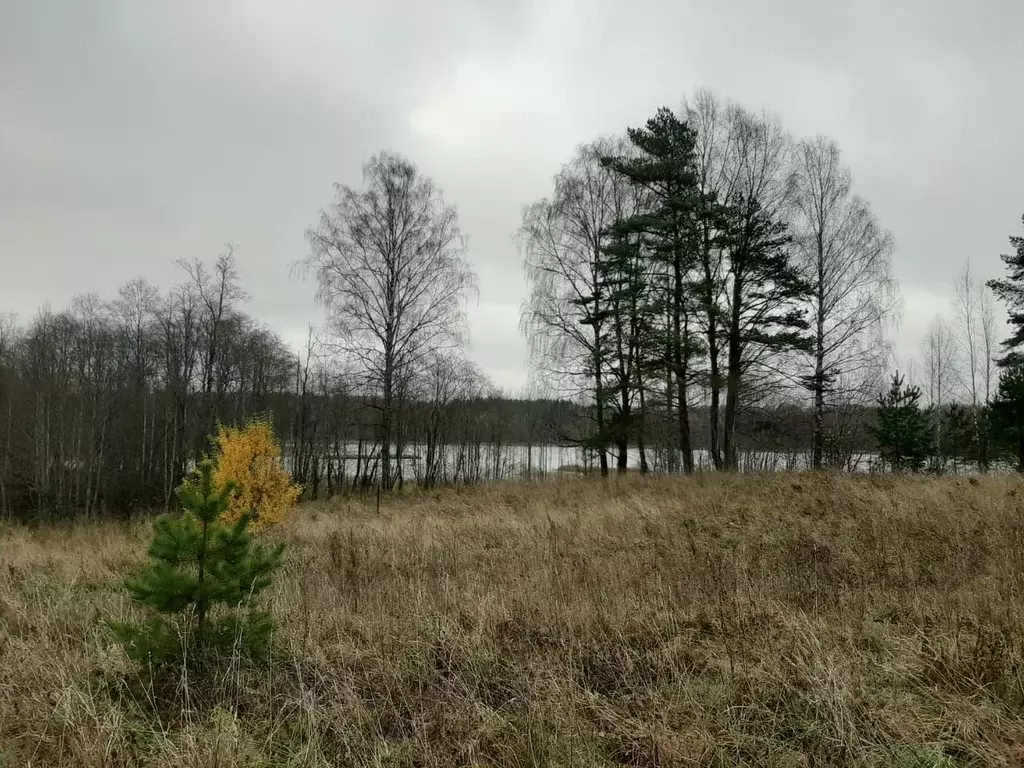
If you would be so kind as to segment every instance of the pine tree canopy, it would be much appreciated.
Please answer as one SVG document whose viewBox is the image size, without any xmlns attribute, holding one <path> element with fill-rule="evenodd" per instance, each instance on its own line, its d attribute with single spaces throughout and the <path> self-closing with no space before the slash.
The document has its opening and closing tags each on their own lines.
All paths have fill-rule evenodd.
<svg viewBox="0 0 1024 768">
<path fill-rule="evenodd" d="M 989 280 L 987 284 L 1001 301 L 1007 305 L 1008 315 L 1008 322 L 1011 328 L 1011 335 L 1001 343 L 1007 353 L 999 360 L 999 366 L 1008 367 L 1024 364 L 1024 355 L 1020 349 L 1024 344 L 1024 236 L 1010 236 L 1009 240 L 1014 252 L 1000 256 L 1010 274 L 1006 278 Z M 1024 215 L 1021 222 L 1024 224 Z"/>
<path fill-rule="evenodd" d="M 1019 471 L 1024 471 L 1024 365 L 1018 364 L 1004 368 L 1000 375 L 996 397 L 990 405 L 991 417 L 991 438 L 996 447 L 1003 456 L 1014 460 Z"/>
<path fill-rule="evenodd" d="M 929 414 L 921 409 L 919 403 L 921 392 L 919 388 L 905 386 L 904 378 L 897 373 L 892 378 L 889 390 L 878 398 L 877 422 L 872 431 L 878 442 L 882 460 L 895 471 L 919 471 L 924 465 L 931 447 L 931 427 Z"/>
</svg>

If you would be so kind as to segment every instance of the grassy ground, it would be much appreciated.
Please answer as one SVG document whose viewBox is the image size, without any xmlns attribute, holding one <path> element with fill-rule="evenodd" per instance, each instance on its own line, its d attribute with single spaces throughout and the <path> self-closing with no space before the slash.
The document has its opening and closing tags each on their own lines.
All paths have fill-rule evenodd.
<svg viewBox="0 0 1024 768">
<path fill-rule="evenodd" d="M 0 748 L 5 768 L 25 766 L 813 766 L 991 766 L 1024 764 L 1024 494 L 1015 478 L 947 479 L 775 475 L 762 477 L 564 479 L 544 485 L 503 485 L 406 497 L 375 507 L 347 501 L 304 507 L 274 534 L 289 541 L 287 564 L 269 599 L 280 623 L 276 661 L 260 669 L 234 660 L 202 679 L 183 678 L 156 690 L 133 671 L 100 623 L 131 612 L 117 581 L 143 561 L 147 525 L 0 530 Z"/>
</svg>

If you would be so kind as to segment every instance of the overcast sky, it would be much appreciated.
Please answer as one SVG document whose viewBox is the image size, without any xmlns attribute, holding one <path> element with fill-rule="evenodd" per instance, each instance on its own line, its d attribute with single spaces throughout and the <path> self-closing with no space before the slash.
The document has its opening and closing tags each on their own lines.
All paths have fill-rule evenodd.
<svg viewBox="0 0 1024 768">
<path fill-rule="evenodd" d="M 319 315 L 313 303 L 314 285 L 290 277 L 290 264 L 307 253 L 304 231 L 332 198 L 332 182 L 359 186 L 363 161 L 383 148 L 404 153 L 435 179 L 458 209 L 481 291 L 470 309 L 473 357 L 497 384 L 516 392 L 526 381 L 527 363 L 517 317 L 526 289 L 513 237 L 523 205 L 550 192 L 551 178 L 578 143 L 642 123 L 659 105 L 677 106 L 698 87 L 778 115 L 795 136 L 823 133 L 838 139 L 860 192 L 898 239 L 895 263 L 906 307 L 898 341 L 904 355 L 915 349 L 931 315 L 946 308 L 952 279 L 968 258 L 983 277 L 995 276 L 1024 210 L 1024 3 L 1019 0 L 629 0 L 380 0 L 358 3 L 335 0 L 0 0 L 0 309 L 28 319 L 44 300 L 60 308 L 77 292 L 113 296 L 119 285 L 140 275 L 165 288 L 181 278 L 173 259 L 216 256 L 225 241 L 235 241 L 250 311 L 296 344 Z"/>
</svg>

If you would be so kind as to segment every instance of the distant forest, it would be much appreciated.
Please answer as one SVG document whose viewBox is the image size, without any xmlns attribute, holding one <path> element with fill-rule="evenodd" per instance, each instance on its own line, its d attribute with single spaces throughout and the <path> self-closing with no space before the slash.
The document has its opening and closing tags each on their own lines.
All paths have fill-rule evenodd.
<svg viewBox="0 0 1024 768">
<path fill-rule="evenodd" d="M 326 356 L 289 351 L 278 337 L 241 311 L 242 295 L 232 257 L 225 256 L 212 269 L 192 262 L 187 280 L 164 295 L 143 281 L 127 283 L 110 302 L 86 295 L 61 312 L 44 310 L 22 328 L 9 317 L 0 325 L 0 508 L 5 516 L 63 517 L 79 514 L 127 514 L 133 511 L 166 507 L 191 462 L 206 451 L 217 422 L 238 423 L 253 417 L 270 417 L 285 447 L 288 464 L 310 498 L 377 486 L 380 471 L 379 404 L 352 391 L 349 376 Z M 439 364 L 425 381 L 433 396 L 402 403 L 394 455 L 413 455 L 414 476 L 399 477 L 395 482 L 462 483 L 540 473 L 538 469 L 501 460 L 509 446 L 586 446 L 592 430 L 591 408 L 587 404 L 553 399 L 514 399 L 502 396 L 467 364 L 460 372 Z M 792 453 L 806 450 L 810 413 L 791 407 L 750 410 L 740 423 L 743 449 Z M 668 427 L 653 419 L 645 436 L 649 447 L 665 444 Z M 707 447 L 706 411 L 691 414 L 698 448 Z M 872 442 L 864 432 L 859 446 L 867 450 Z"/>
<path fill-rule="evenodd" d="M 8 316 L 0 324 L 0 508 L 5 516 L 63 517 L 78 514 L 120 514 L 167 506 L 191 462 L 209 449 L 209 436 L 219 423 L 238 423 L 253 417 L 269 417 L 286 448 L 287 462 L 309 498 L 375 487 L 380 478 L 379 402 L 354 391 L 351 375 L 328 354 L 318 354 L 316 339 L 299 355 L 240 308 L 245 299 L 232 254 L 224 254 L 211 268 L 199 262 L 183 264 L 184 282 L 164 294 L 140 279 L 124 285 L 111 301 L 83 295 L 62 312 L 44 310 L 23 327 Z M 396 482 L 463 483 L 541 473 L 528 459 L 529 446 L 581 446 L 579 464 L 594 463 L 592 405 L 563 399 L 515 399 L 503 396 L 465 360 L 459 368 L 441 356 L 419 385 L 426 388 L 399 408 L 393 455 L 412 455 L 415 475 L 396 478 Z M 812 413 L 793 404 L 745 409 L 739 422 L 740 450 L 794 454 L 808 451 Z M 670 419 L 663 414 L 648 420 L 645 433 L 629 444 L 647 444 L 654 465 L 656 453 L 672 443 Z M 852 449 L 869 451 L 874 443 L 864 428 L 872 418 L 866 413 L 849 419 Z M 696 450 L 709 447 L 707 408 L 696 408 L 690 414 Z M 526 464 L 504 461 L 501 453 L 511 446 L 525 447 Z"/>
<path fill-rule="evenodd" d="M 466 298 L 475 285 L 457 215 L 434 183 L 405 158 L 383 152 L 366 163 L 361 189 L 342 185 L 307 233 L 310 254 L 295 268 L 313 281 L 327 320 L 298 352 L 245 311 L 246 296 L 233 246 L 212 261 L 180 261 L 181 281 L 167 292 L 136 278 L 111 297 L 79 296 L 63 311 L 44 309 L 28 322 L 0 315 L 0 514 L 44 518 L 129 513 L 171 506 L 175 488 L 207 450 L 216 425 L 268 417 L 285 447 L 285 461 L 309 498 L 352 492 L 535 476 L 567 468 L 677 472 L 805 467 L 853 470 L 872 466 L 942 471 L 993 466 L 999 449 L 1024 468 L 1024 370 L 1017 350 L 1024 342 L 1020 329 L 998 349 L 993 295 L 1008 304 L 1011 327 L 1024 322 L 1024 240 L 1011 236 L 1010 278 L 980 284 L 967 266 L 952 288 L 951 320 L 936 318 L 923 344 L 921 368 L 883 395 L 895 368 L 890 335 L 901 306 L 891 266 L 896 242 L 854 188 L 837 144 L 826 137 L 794 140 L 775 118 L 699 92 L 679 110 L 661 109 L 642 126 L 583 145 L 555 176 L 550 196 L 525 206 L 517 237 L 530 293 L 520 315 L 531 358 L 531 390 L 546 397 L 516 400 L 501 393 L 466 356 Z M 534 458 L 552 445 L 574 449 L 565 468 Z"/>
</svg>

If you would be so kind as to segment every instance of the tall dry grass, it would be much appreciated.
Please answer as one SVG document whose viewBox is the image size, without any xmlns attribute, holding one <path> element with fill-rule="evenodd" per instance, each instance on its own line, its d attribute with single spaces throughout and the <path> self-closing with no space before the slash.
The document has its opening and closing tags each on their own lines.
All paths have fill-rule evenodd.
<svg viewBox="0 0 1024 768">
<path fill-rule="evenodd" d="M 0 748 L 5 766 L 883 766 L 1024 765 L 1024 679 L 1024 495 L 1016 479 L 858 478 L 810 474 L 733 477 L 581 479 L 424 493 L 374 505 L 351 501 L 306 506 L 276 534 L 289 540 L 286 565 L 269 599 L 280 624 L 275 661 L 260 668 L 232 659 L 203 676 L 154 683 L 133 671 L 100 623 L 132 611 L 117 581 L 143 561 L 148 525 L 91 524 L 67 528 L 9 528 L 0 532 Z"/>
</svg>

